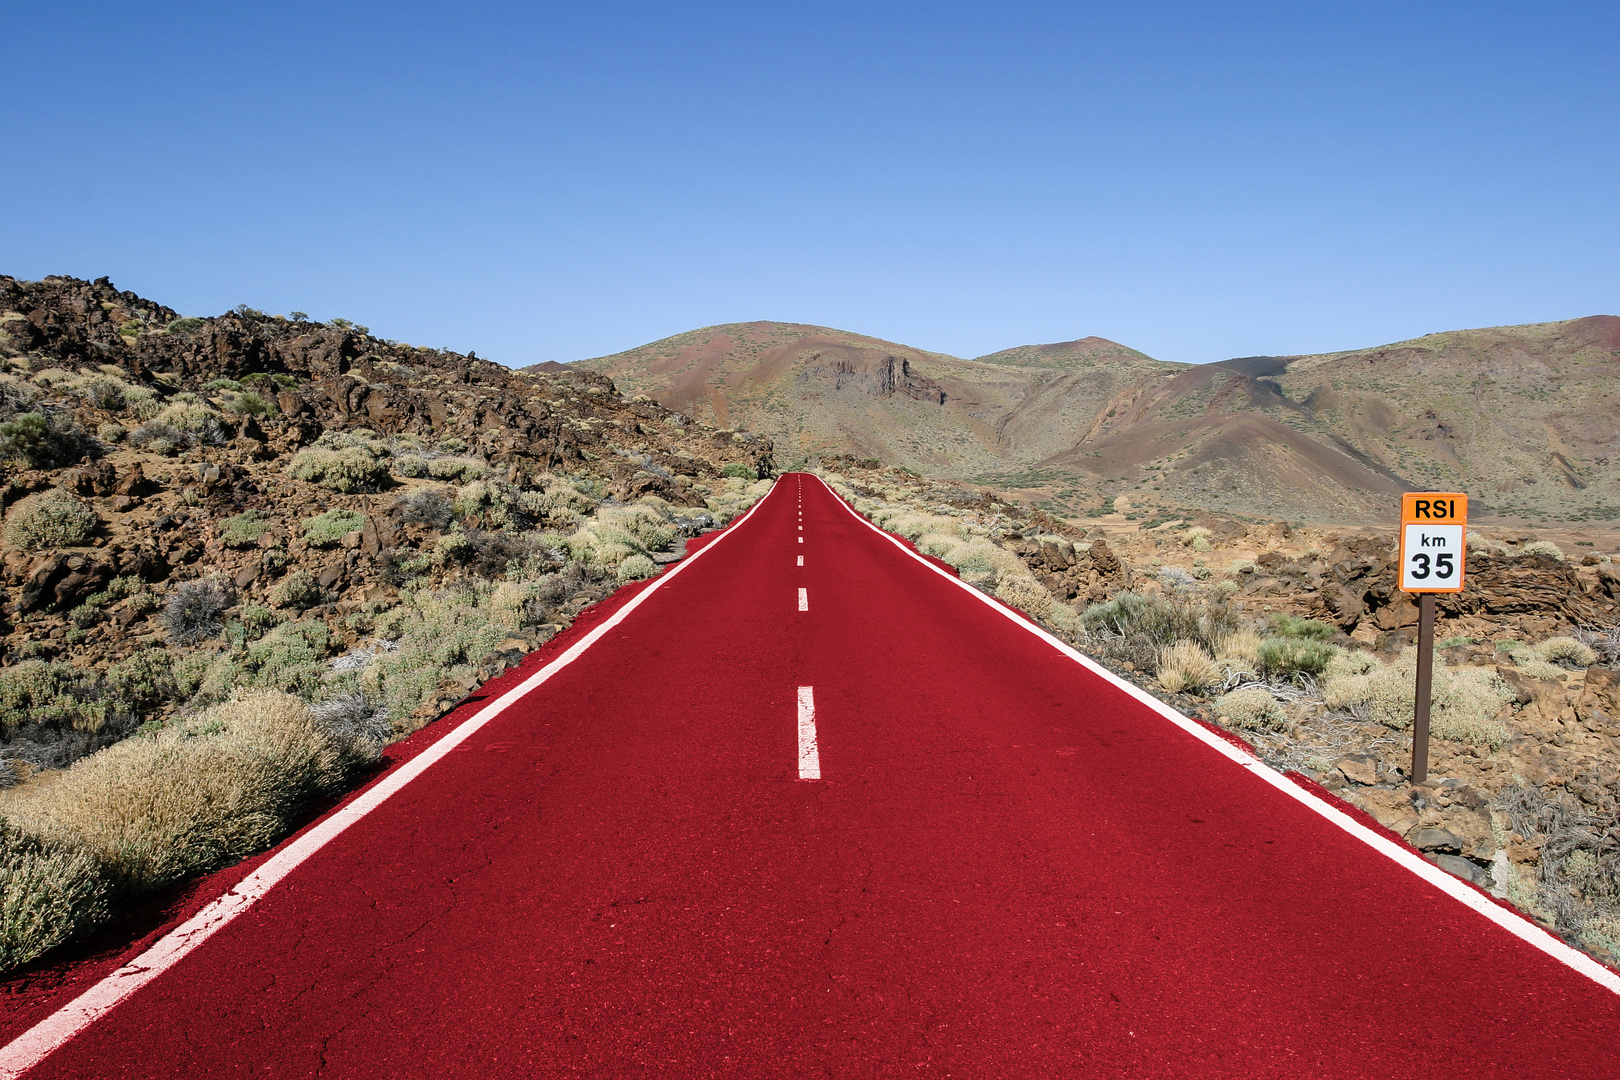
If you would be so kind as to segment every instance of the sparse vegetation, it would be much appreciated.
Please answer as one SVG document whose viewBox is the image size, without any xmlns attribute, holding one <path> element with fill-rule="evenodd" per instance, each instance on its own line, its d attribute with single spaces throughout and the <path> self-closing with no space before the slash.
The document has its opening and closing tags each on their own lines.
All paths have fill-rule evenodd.
<svg viewBox="0 0 1620 1080">
<path fill-rule="evenodd" d="M 21 499 L 6 515 L 3 537 L 6 545 L 28 551 L 37 551 L 50 548 L 79 546 L 89 541 L 100 525 L 99 517 L 87 502 L 70 492 L 57 488 Z"/>
</svg>

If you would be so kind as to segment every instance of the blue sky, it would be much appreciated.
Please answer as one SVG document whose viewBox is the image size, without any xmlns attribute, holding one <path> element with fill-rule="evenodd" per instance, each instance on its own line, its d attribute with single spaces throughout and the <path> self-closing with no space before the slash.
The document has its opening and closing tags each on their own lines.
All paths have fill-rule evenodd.
<svg viewBox="0 0 1620 1080">
<path fill-rule="evenodd" d="M 101 276 L 193 315 L 238 305 L 352 318 L 395 340 L 467 350 L 512 365 L 602 355 L 705 324 L 765 318 L 830 325 L 959 355 L 1096 334 L 1181 362 L 1364 346 L 1440 330 L 1620 312 L 1620 6 L 1612 3 L 1076 4 L 997 3 L 23 4 L 0 0 L 7 59 L 0 274 Z"/>
</svg>

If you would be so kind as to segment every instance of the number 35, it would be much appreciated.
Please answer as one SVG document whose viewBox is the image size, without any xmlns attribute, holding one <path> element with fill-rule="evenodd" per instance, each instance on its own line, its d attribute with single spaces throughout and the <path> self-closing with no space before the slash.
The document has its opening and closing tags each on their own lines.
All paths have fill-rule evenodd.
<svg viewBox="0 0 1620 1080">
<path fill-rule="evenodd" d="M 1455 571 L 1454 556 L 1447 552 L 1434 556 L 1432 573 L 1442 580 L 1451 578 Z M 1421 580 L 1428 578 L 1431 573 L 1431 559 L 1428 553 L 1419 553 L 1412 554 L 1412 560 L 1415 565 L 1410 577 Z"/>
</svg>

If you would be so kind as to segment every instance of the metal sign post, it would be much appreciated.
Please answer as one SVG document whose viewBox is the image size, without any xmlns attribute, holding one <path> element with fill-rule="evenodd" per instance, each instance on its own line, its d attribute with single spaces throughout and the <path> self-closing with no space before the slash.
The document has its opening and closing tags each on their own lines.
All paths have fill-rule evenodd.
<svg viewBox="0 0 1620 1080">
<path fill-rule="evenodd" d="M 1411 776 L 1412 783 L 1422 783 L 1427 777 L 1436 593 L 1455 593 L 1463 590 L 1466 554 L 1467 495 L 1459 493 L 1408 493 L 1403 494 L 1400 538 L 1398 585 L 1402 591 L 1418 594 L 1419 620 Z"/>
</svg>

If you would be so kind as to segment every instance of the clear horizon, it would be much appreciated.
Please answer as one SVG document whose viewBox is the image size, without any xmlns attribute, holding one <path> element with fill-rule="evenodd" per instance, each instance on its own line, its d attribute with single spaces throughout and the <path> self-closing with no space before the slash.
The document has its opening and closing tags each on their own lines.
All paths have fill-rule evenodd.
<svg viewBox="0 0 1620 1080">
<path fill-rule="evenodd" d="M 1620 108 L 1620 8 L 1594 4 L 1369 4 L 1338 10 L 1270 5 L 726 5 L 278 5 L 272 8 L 71 4 L 6 9 L 15 85 L 34 89 L 13 102 L 0 273 L 101 277 L 188 314 L 217 314 L 236 305 L 350 318 L 389 338 L 465 351 L 515 366 L 606 355 L 707 325 L 763 319 L 829 326 L 960 357 L 1094 335 L 1182 363 L 1355 349 L 1450 330 L 1620 313 L 1620 150 L 1611 132 Z"/>
</svg>

